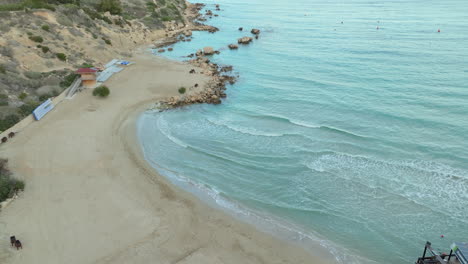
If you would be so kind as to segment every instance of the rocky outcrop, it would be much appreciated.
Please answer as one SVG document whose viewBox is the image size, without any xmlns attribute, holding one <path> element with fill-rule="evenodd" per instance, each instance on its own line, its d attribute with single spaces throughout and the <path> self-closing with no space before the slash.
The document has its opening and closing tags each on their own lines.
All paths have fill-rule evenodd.
<svg viewBox="0 0 468 264">
<path fill-rule="evenodd" d="M 255 28 L 251 30 L 251 33 L 255 35 L 256 35 L 260 34 L 260 30 L 259 29 L 255 29 Z"/>
<path fill-rule="evenodd" d="M 238 41 L 239 44 L 250 44 L 248 43 L 252 42 L 253 39 L 250 37 L 241 37 L 243 38 L 239 38 Z"/>
<path fill-rule="evenodd" d="M 230 44 L 229 43 L 228 48 L 232 50 L 234 49 L 238 49 L 238 45 L 234 44 Z"/>
<path fill-rule="evenodd" d="M 218 66 L 217 64 L 211 63 L 209 59 L 205 57 L 198 57 L 198 58 L 190 60 L 189 63 L 202 69 L 203 71 L 199 73 L 213 77 L 204 90 L 194 93 L 190 93 L 180 96 L 170 98 L 166 101 L 162 101 L 163 108 L 171 108 L 200 103 L 218 104 L 222 103 L 221 99 L 227 97 L 225 92 L 227 83 L 234 84 L 237 77 L 221 74 L 232 71 L 232 66 Z M 197 88 L 199 84 L 195 84 L 188 90 Z M 195 69 L 193 69 L 189 72 L 195 74 Z"/>
<path fill-rule="evenodd" d="M 213 55 L 215 52 L 213 48 L 208 46 L 206 47 L 204 47 L 203 50 L 203 54 L 206 55 Z"/>
</svg>

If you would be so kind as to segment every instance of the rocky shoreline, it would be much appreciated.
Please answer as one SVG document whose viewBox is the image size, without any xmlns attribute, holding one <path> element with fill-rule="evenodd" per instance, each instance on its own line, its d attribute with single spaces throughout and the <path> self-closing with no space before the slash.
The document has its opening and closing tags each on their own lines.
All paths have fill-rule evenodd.
<svg viewBox="0 0 468 264">
<path fill-rule="evenodd" d="M 215 50 L 211 47 L 205 47 L 196 52 L 188 55 L 188 63 L 198 68 L 202 68 L 198 73 L 194 68 L 189 72 L 192 74 L 203 74 L 212 77 L 210 81 L 202 91 L 179 95 L 158 103 L 159 109 L 163 110 L 195 104 L 205 103 L 210 104 L 220 104 L 223 98 L 226 98 L 226 85 L 235 83 L 238 77 L 232 74 L 233 66 L 222 66 L 211 62 L 207 56 L 220 53 L 220 51 Z M 206 4 L 197 3 L 188 5 L 186 13 L 186 18 L 188 22 L 184 27 L 174 28 L 168 28 L 166 32 L 166 38 L 156 43 L 153 48 L 159 53 L 168 52 L 174 50 L 170 46 L 180 41 L 192 41 L 192 31 L 206 31 L 214 33 L 220 30 L 216 27 L 200 23 L 199 21 L 207 21 L 207 18 L 211 18 L 218 15 L 214 14 L 212 10 L 206 10 L 205 14 L 200 13 Z M 231 44 L 227 46 L 230 50 L 238 49 L 240 45 L 248 45 L 255 39 L 259 39 L 260 30 L 253 28 L 250 32 L 254 37 L 245 36 L 237 40 L 239 45 Z M 219 4 L 215 4 L 215 11 L 221 11 Z M 189 90 L 197 88 L 199 84 L 194 84 Z M 238 29 L 243 32 L 243 27 Z"/>
<path fill-rule="evenodd" d="M 195 104 L 207 103 L 208 104 L 221 104 L 222 98 L 226 98 L 226 84 L 235 84 L 237 77 L 230 74 L 233 70 L 233 66 L 222 66 L 211 62 L 207 55 L 219 54 L 219 51 L 215 51 L 210 47 L 205 47 L 203 50 L 199 50 L 196 54 L 191 54 L 186 57 L 192 58 L 186 62 L 202 70 L 198 72 L 194 69 L 189 72 L 192 74 L 203 74 L 212 78 L 202 90 L 169 98 L 166 100 L 159 102 L 158 107 L 161 110 L 165 110 Z M 154 48 L 159 53 L 172 51 L 172 48 L 165 48 L 180 41 L 191 41 L 192 31 L 206 31 L 213 33 L 219 30 L 218 28 L 208 25 L 203 24 L 197 21 L 206 21 L 206 17 L 210 17 L 215 16 L 211 10 L 207 10 L 205 16 L 200 12 L 205 5 L 198 3 L 188 5 L 186 18 L 190 20 L 190 24 L 183 28 L 175 30 L 169 29 L 166 33 L 166 38 L 154 44 Z M 198 83 L 188 89 L 198 88 Z M 221 10 L 219 5 L 215 5 L 217 11 Z"/>
</svg>

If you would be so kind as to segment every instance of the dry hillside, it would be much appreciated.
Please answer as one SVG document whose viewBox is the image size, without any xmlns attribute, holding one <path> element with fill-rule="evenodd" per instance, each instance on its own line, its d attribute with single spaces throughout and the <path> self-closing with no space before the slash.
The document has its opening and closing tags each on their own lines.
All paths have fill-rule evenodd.
<svg viewBox="0 0 468 264">
<path fill-rule="evenodd" d="M 24 116 L 29 114 L 40 102 L 63 91 L 73 80 L 72 70 L 82 66 L 100 66 L 112 58 L 127 58 L 135 47 L 151 42 L 164 36 L 166 29 L 182 28 L 188 23 L 184 15 L 188 4 L 183 0 L 5 0 L 0 5 L 0 131 L 5 130 Z"/>
</svg>

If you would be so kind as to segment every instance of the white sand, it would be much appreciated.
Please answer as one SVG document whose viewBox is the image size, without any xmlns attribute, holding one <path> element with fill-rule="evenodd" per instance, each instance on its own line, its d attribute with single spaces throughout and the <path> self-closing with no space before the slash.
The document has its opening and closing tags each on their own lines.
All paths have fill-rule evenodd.
<svg viewBox="0 0 468 264">
<path fill-rule="evenodd" d="M 208 81 L 207 77 L 188 73 L 191 66 L 140 54 L 131 60 L 137 63 L 111 78 L 107 83 L 111 90 L 109 98 L 99 99 L 92 96 L 90 90 L 79 93 L 73 100 L 63 102 L 39 122 L 35 122 L 9 142 L 0 147 L 0 157 L 10 158 L 10 166 L 16 176 L 26 181 L 26 191 L 16 200 L 0 213 L 0 263 L 42 264 L 105 263 L 277 263 L 332 263 L 309 253 L 300 248 L 274 238 L 207 206 L 191 195 L 171 185 L 145 162 L 135 138 L 135 118 L 150 103 L 169 96 L 177 95 L 177 89 L 181 86 L 189 87 L 196 83 L 202 84 Z M 23 250 L 17 251 L 10 247 L 8 237 L 13 234 L 23 242 Z"/>
</svg>

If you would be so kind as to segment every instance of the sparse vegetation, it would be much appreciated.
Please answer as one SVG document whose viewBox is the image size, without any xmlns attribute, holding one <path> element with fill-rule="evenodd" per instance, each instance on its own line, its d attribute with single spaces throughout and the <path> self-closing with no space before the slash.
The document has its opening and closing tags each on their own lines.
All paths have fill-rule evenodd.
<svg viewBox="0 0 468 264">
<path fill-rule="evenodd" d="M 184 94 L 186 92 L 186 88 L 184 87 L 180 87 L 178 90 L 178 91 L 180 94 Z"/>
<path fill-rule="evenodd" d="M 20 119 L 16 114 L 11 114 L 4 117 L 5 118 L 0 118 L 0 131 L 4 131 L 8 129 L 14 125 L 21 120 Z"/>
<path fill-rule="evenodd" d="M 41 28 L 42 30 L 47 31 L 49 32 L 50 30 L 50 26 L 45 24 L 46 25 L 42 25 Z"/>
<path fill-rule="evenodd" d="M 25 98 L 29 95 L 27 93 L 23 92 L 17 97 L 21 100 L 27 99 Z"/>
<path fill-rule="evenodd" d="M 104 38 L 102 38 L 107 45 L 112 45 L 112 44 L 111 40 L 103 37 Z"/>
<path fill-rule="evenodd" d="M 6 73 L 6 69 L 5 66 L 1 65 L 0 66 L 0 73 L 5 74 Z"/>
<path fill-rule="evenodd" d="M 41 48 L 43 53 L 48 53 L 46 52 L 50 51 L 49 47 L 45 46 L 42 46 Z"/>
<path fill-rule="evenodd" d="M 67 56 L 63 53 L 56 53 L 56 57 L 60 60 L 62 61 L 66 61 L 67 60 Z"/>
<path fill-rule="evenodd" d="M 40 36 L 30 36 L 29 39 L 35 42 L 42 43 L 44 41 L 42 37 Z"/>
<path fill-rule="evenodd" d="M 61 83 L 60 81 L 60 85 L 62 88 L 66 88 L 70 86 L 75 80 L 79 75 L 78 75 L 74 73 L 71 73 L 67 75 Z"/>
<path fill-rule="evenodd" d="M 9 198 L 11 198 L 19 191 L 20 191 L 24 190 L 25 186 L 24 182 L 20 180 L 15 179 L 11 177 L 11 171 L 7 168 L 8 163 L 8 159 L 0 159 L 0 202 L 1 202 Z"/>
<path fill-rule="evenodd" d="M 93 96 L 106 97 L 110 94 L 110 91 L 108 87 L 103 85 L 98 87 L 93 90 Z"/>
<path fill-rule="evenodd" d="M 98 11 L 103 12 L 109 12 L 114 15 L 117 15 L 122 13 L 122 9 L 121 5 L 120 0 L 101 0 L 99 4 L 98 5 Z"/>
<path fill-rule="evenodd" d="M 34 110 L 35 109 L 39 106 L 39 103 L 31 101 L 19 107 L 19 111 L 18 109 L 19 114 L 23 117 L 25 117 L 31 114 Z"/>
</svg>

